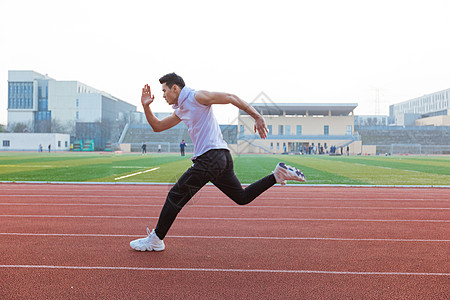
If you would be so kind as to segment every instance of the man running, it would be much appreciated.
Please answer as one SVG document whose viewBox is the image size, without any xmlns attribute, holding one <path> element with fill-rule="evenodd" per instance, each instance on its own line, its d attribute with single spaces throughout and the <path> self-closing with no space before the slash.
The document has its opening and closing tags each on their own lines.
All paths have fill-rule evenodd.
<svg viewBox="0 0 450 300">
<path fill-rule="evenodd" d="M 256 110 L 243 100 L 234 95 L 226 93 L 202 91 L 196 91 L 185 86 L 184 80 L 174 72 L 163 76 L 159 80 L 162 85 L 163 97 L 175 110 L 173 114 L 161 120 L 155 117 L 149 105 L 154 101 L 149 84 L 143 88 L 141 100 L 147 120 L 155 132 L 159 132 L 169 129 L 183 121 L 186 125 L 194 147 L 193 165 L 183 174 L 169 192 L 159 218 L 156 228 L 150 232 L 147 227 L 147 237 L 129 242 L 132 248 L 139 251 L 161 251 L 166 248 L 163 240 L 178 214 L 183 207 L 205 184 L 211 182 L 236 203 L 240 205 L 248 204 L 265 191 L 277 183 L 284 184 L 286 180 L 306 181 L 305 177 L 301 171 L 282 163 L 278 163 L 273 173 L 265 177 L 243 189 L 234 172 L 232 158 L 217 121 L 214 116 L 212 109 L 212 104 L 231 104 L 244 111 L 255 119 L 254 129 L 262 139 L 266 139 L 268 131 L 264 119 Z"/>
</svg>

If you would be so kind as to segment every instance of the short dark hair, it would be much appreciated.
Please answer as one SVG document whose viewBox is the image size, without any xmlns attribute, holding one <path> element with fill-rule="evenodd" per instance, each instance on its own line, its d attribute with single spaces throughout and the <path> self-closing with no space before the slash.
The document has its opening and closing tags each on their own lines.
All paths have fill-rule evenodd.
<svg viewBox="0 0 450 300">
<path fill-rule="evenodd" d="M 161 84 L 166 83 L 166 85 L 171 89 L 175 83 L 181 90 L 185 85 L 185 83 L 182 77 L 173 72 L 165 75 L 160 78 L 159 81 Z"/>
</svg>

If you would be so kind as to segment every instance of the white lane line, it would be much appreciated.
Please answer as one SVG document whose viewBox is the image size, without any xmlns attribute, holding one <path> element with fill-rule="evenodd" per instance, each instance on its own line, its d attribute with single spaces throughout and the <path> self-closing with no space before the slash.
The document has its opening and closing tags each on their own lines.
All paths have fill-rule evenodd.
<svg viewBox="0 0 450 300">
<path fill-rule="evenodd" d="M 316 201 L 321 200 L 331 202 L 362 201 L 369 202 L 388 201 L 399 202 L 412 201 L 439 202 L 450 202 L 447 198 L 441 199 L 438 197 L 431 199 L 426 199 L 400 198 L 402 199 L 394 198 L 356 198 L 352 199 L 344 198 L 328 197 L 324 198 L 320 197 L 280 197 L 280 195 L 273 195 L 271 196 L 264 194 L 259 197 L 259 201 L 264 200 L 268 200 L 273 201 L 274 198 L 281 200 Z M 0 197 L 21 197 L 38 198 L 38 197 L 67 199 L 74 198 L 99 198 L 97 199 L 106 198 L 123 198 L 127 199 L 136 198 L 148 199 L 152 197 L 160 197 L 164 200 L 169 190 L 166 190 L 162 193 L 153 194 L 142 191 L 146 195 L 97 195 L 75 194 L 35 194 L 37 195 L 29 194 L 6 194 L 0 195 Z M 228 199 L 226 195 L 220 196 L 206 196 L 202 195 L 203 192 L 199 192 L 200 194 L 196 194 L 192 199 Z M 90 192 L 89 190 L 84 192 Z M 91 192 L 97 192 L 96 190 Z"/>
<path fill-rule="evenodd" d="M 39 197 L 52 198 L 81 198 L 79 197 L 86 198 L 124 198 L 128 199 L 133 198 L 140 198 L 147 199 L 152 197 L 153 196 L 159 196 L 164 199 L 167 193 L 163 194 L 146 194 L 145 196 L 137 195 L 94 195 L 76 194 L 70 193 L 72 194 L 39 194 L 35 195 L 31 194 L 18 194 L 0 195 L 0 197 L 26 197 L 35 198 Z M 96 192 L 94 191 L 85 191 L 85 193 L 90 192 Z M 141 192 L 145 194 L 145 191 Z"/>
<path fill-rule="evenodd" d="M 361 272 L 355 271 L 337 271 L 315 270 L 294 270 L 260 269 L 229 269 L 207 268 L 166 268 L 132 267 L 119 267 L 97 266 L 67 266 L 45 265 L 0 265 L 0 268 L 13 268 L 36 269 L 59 269 L 82 270 L 115 270 L 138 271 L 176 271 L 199 272 L 223 272 L 246 273 L 282 273 L 305 274 L 319 274 L 342 275 L 373 275 L 396 276 L 450 276 L 450 273 L 434 273 L 426 272 L 428 273 L 412 272 L 369 272 L 365 271 Z"/>
<path fill-rule="evenodd" d="M 450 240 L 442 240 L 420 239 L 399 239 L 377 238 L 330 238 L 308 237 L 257 237 L 247 236 L 243 237 L 237 236 L 186 236 L 168 235 L 167 238 L 175 238 L 204 239 L 242 239 L 246 240 L 250 239 L 257 240 L 301 240 L 324 241 L 368 241 L 391 242 L 429 242 L 446 243 L 450 242 Z M 70 237 L 124 237 L 131 238 L 142 237 L 142 235 L 129 235 L 121 234 L 123 235 L 100 234 L 69 234 L 47 233 L 0 233 L 0 236 L 47 236 Z"/>
<path fill-rule="evenodd" d="M 320 218 L 241 218 L 233 217 L 229 218 L 225 217 L 177 217 L 177 220 L 212 220 L 235 221 L 321 221 L 344 222 L 399 222 L 440 223 L 450 223 L 450 220 L 440 220 L 436 219 L 432 220 L 426 219 L 420 220 L 412 220 L 402 219 L 398 220 L 394 219 L 388 220 L 390 219 L 342 219 Z M 29 218 L 85 218 L 108 219 L 157 219 L 160 217 L 152 216 L 145 216 L 141 217 L 137 216 L 100 216 L 94 215 L 90 216 L 82 215 L 18 215 L 3 214 L 5 215 L 0 215 L 0 217 Z"/>
<path fill-rule="evenodd" d="M 336 206 L 289 206 L 257 205 L 249 205 L 244 207 L 246 209 L 253 208 L 286 209 L 344 209 L 367 210 L 450 210 L 450 207 L 446 208 L 422 207 L 358 207 Z M 20 203 L 0 203 L 0 205 L 7 206 L 102 206 L 125 207 L 162 207 L 163 204 L 128 204 L 106 203 L 37 203 Z M 191 204 L 187 203 L 186 207 L 201 208 L 236 208 L 243 209 L 243 206 L 233 205 L 203 205 Z"/>
<path fill-rule="evenodd" d="M 319 180 L 309 180 L 307 184 L 289 183 L 283 188 L 294 188 L 298 187 L 305 188 L 322 188 L 320 187 L 330 188 L 393 188 L 397 189 L 402 188 L 415 188 L 419 189 L 430 188 L 436 189 L 437 188 L 449 188 L 450 185 L 435 184 L 418 184 L 414 185 L 394 184 L 327 184 L 323 183 Z M 52 181 L 12 181 L 2 180 L 0 184 L 43 184 L 66 185 L 75 185 L 98 186 L 116 185 L 119 183 L 109 182 L 88 182 Z M 124 185 L 152 186 L 173 185 L 175 182 L 128 182 L 119 184 Z M 243 186 L 248 186 L 252 184 L 251 182 L 241 182 Z M 207 183 L 206 186 L 212 186 L 212 183 Z M 280 188 L 282 186 L 276 186 L 276 188 Z M 450 175 L 443 175 L 446 176 L 450 176 Z"/>
<path fill-rule="evenodd" d="M 329 195 L 333 197 L 348 197 L 348 191 L 365 193 L 370 191 L 376 193 L 374 199 L 377 197 L 396 196 L 409 196 L 413 193 L 417 193 L 421 192 L 430 200 L 443 195 L 449 195 L 450 188 L 403 188 L 402 192 L 388 191 L 383 191 L 384 187 L 365 189 L 364 187 L 358 188 L 346 187 L 342 187 L 337 191 L 327 191 L 327 187 L 322 187 L 312 188 L 308 187 L 308 192 L 320 192 L 320 196 L 314 196 L 313 199 L 330 199 Z M 36 192 L 37 189 L 41 189 L 41 192 L 63 192 L 72 193 L 77 192 L 78 184 L 73 185 L 73 188 L 60 188 L 60 185 L 67 185 L 65 184 L 46 184 L 48 183 L 32 188 L 26 188 L 26 184 L 18 184 L 21 188 L 6 188 L 2 187 L 2 191 L 10 191 L 23 192 L 25 191 Z M 161 187 L 173 186 L 174 182 L 170 184 L 162 184 L 158 186 L 151 185 L 147 186 L 138 185 L 133 189 L 126 189 L 122 186 L 114 186 L 116 192 L 130 193 L 143 192 L 148 193 L 161 191 Z M 304 187 L 295 188 L 285 187 L 280 187 L 274 186 L 262 195 L 277 196 L 286 194 L 291 195 L 296 192 L 305 190 Z M 100 188 L 93 188 L 87 185 L 83 188 L 83 192 L 87 191 L 94 192 L 112 192 L 113 188 L 106 189 Z M 202 189 L 202 193 L 215 194 L 221 193 L 214 187 L 207 186 Z M 287 188 L 287 191 L 279 190 L 282 188 Z M 420 200 L 425 200 L 425 198 L 420 198 Z M 393 189 L 388 187 L 387 189 Z"/>
<path fill-rule="evenodd" d="M 157 170 L 161 167 L 155 167 L 157 168 L 153 168 L 148 170 L 142 171 L 127 175 L 115 178 L 114 180 L 119 180 L 130 177 L 141 174 Z"/>
</svg>

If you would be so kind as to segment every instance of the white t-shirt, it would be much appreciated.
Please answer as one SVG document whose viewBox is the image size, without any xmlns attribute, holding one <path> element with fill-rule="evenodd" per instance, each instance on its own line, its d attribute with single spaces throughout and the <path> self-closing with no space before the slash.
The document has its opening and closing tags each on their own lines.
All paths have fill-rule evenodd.
<svg viewBox="0 0 450 300">
<path fill-rule="evenodd" d="M 180 93 L 178 100 L 178 105 L 173 105 L 176 115 L 186 124 L 190 136 L 194 145 L 194 158 L 199 156 L 212 149 L 228 149 L 227 144 L 224 140 L 218 123 L 213 113 L 211 105 L 203 105 L 197 102 L 195 98 L 196 91 L 185 86 Z"/>
</svg>

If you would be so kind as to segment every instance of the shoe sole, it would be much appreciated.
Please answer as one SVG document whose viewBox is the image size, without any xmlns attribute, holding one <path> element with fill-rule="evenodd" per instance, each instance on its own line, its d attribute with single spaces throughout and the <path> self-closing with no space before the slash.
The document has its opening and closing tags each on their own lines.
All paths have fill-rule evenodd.
<svg viewBox="0 0 450 300">
<path fill-rule="evenodd" d="M 158 248 L 154 247 L 149 249 L 144 247 L 145 248 L 137 247 L 138 246 L 134 247 L 132 246 L 130 242 L 130 247 L 135 250 L 138 251 L 144 252 L 147 251 L 155 251 L 157 252 L 162 251 L 166 248 L 165 247 L 164 245 L 161 249 L 161 247 L 156 247 Z"/>
<path fill-rule="evenodd" d="M 166 248 L 154 248 L 150 249 L 142 248 L 144 249 L 134 248 L 133 247 L 131 248 L 137 251 L 143 252 L 148 251 L 152 251 L 159 252 L 164 250 Z"/>
<path fill-rule="evenodd" d="M 293 167 L 289 168 L 285 163 L 281 162 L 280 161 L 279 166 L 282 168 L 287 172 L 292 171 L 290 172 L 294 172 L 296 177 L 297 177 L 298 181 L 305 182 L 306 182 L 306 178 L 302 172 L 296 168 Z"/>
</svg>

